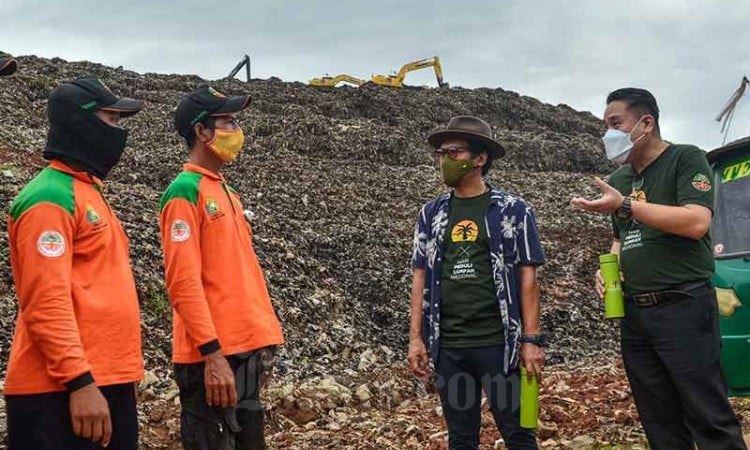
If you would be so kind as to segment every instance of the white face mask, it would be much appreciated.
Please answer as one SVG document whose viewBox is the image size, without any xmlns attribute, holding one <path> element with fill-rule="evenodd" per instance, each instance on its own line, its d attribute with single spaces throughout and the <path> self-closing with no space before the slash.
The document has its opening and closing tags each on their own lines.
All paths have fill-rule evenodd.
<svg viewBox="0 0 750 450">
<path fill-rule="evenodd" d="M 608 159 L 618 164 L 624 164 L 632 150 L 634 144 L 644 137 L 646 133 L 645 132 L 633 142 L 630 135 L 640 122 L 641 118 L 633 127 L 630 132 L 626 132 L 612 128 L 608 129 L 604 136 L 602 138 Z"/>
</svg>

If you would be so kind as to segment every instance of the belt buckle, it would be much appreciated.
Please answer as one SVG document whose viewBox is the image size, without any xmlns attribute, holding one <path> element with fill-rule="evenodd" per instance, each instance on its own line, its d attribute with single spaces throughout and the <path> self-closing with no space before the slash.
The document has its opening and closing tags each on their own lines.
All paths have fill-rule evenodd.
<svg viewBox="0 0 750 450">
<path fill-rule="evenodd" d="M 638 306 L 646 307 L 651 306 L 658 304 L 657 294 L 652 292 L 653 293 L 644 294 L 637 297 L 637 302 Z"/>
</svg>

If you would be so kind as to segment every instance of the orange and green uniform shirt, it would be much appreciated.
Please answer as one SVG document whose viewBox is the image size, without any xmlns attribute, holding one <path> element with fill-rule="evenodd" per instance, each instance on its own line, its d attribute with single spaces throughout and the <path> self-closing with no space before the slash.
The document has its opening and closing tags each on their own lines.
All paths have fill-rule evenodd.
<svg viewBox="0 0 750 450">
<path fill-rule="evenodd" d="M 87 174 L 75 171 L 59 161 L 53 161 L 23 189 L 11 206 L 8 220 L 11 266 L 19 303 L 19 309 L 5 383 L 5 395 L 21 395 L 73 390 L 94 382 L 99 386 L 139 381 L 143 375 L 139 305 L 129 258 L 129 242 L 121 225 L 103 196 L 101 181 Z"/>
<path fill-rule="evenodd" d="M 252 244 L 252 230 L 244 215 L 243 205 L 237 192 L 227 184 L 222 176 L 196 165 L 188 163 L 162 196 L 160 207 L 160 223 L 165 262 L 167 288 L 173 308 L 173 362 L 178 363 L 193 363 L 202 361 L 202 356 L 220 350 L 226 356 L 284 343 L 281 327 L 271 303 L 267 287 Z"/>
</svg>

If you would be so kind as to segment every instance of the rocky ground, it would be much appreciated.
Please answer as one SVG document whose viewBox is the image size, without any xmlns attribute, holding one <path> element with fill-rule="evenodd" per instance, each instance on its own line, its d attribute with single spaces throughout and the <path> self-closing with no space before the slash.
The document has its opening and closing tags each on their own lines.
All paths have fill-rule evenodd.
<svg viewBox="0 0 750 450">
<path fill-rule="evenodd" d="M 409 259 L 413 225 L 420 205 L 441 191 L 441 182 L 424 137 L 456 114 L 474 114 L 489 120 L 509 154 L 495 165 L 489 179 L 499 187 L 523 195 L 536 209 L 548 262 L 541 271 L 543 326 L 550 335 L 549 374 L 543 385 L 541 441 L 550 449 L 608 443 L 631 446 L 641 440 L 627 386 L 616 356 L 617 327 L 606 321 L 589 285 L 598 255 L 608 247 L 609 232 L 606 219 L 573 211 L 567 203 L 572 196 L 593 194 L 592 177 L 612 170 L 600 147 L 601 124 L 593 115 L 562 105 L 554 106 L 502 89 L 359 88 L 319 89 L 273 79 L 211 82 L 225 94 L 251 93 L 254 105 L 240 117 L 248 142 L 246 152 L 224 173 L 255 213 L 254 240 L 289 341 L 280 354 L 277 378 L 267 393 L 270 408 L 267 434 L 272 448 L 445 448 L 442 420 L 431 389 L 407 374 L 404 365 L 408 319 Z M 6 211 L 17 191 L 45 164 L 40 157 L 46 134 L 46 96 L 61 81 L 85 72 L 99 75 L 116 93 L 147 100 L 146 110 L 125 122 L 130 131 L 129 146 L 119 167 L 109 176 L 106 193 L 130 235 L 132 259 L 141 303 L 148 378 L 141 384 L 143 449 L 177 448 L 177 410 L 169 363 L 170 308 L 164 289 L 156 207 L 160 194 L 179 170 L 187 151 L 172 126 L 172 114 L 180 95 L 206 82 L 194 76 L 143 74 L 87 63 L 22 56 L 20 73 L 0 81 L 0 210 Z M 0 233 L 0 371 L 4 370 L 15 318 L 15 303 L 8 262 L 7 239 L 4 226 Z M 492 449 L 498 436 L 488 427 L 482 441 Z M 747 404 L 738 403 L 747 422 Z"/>
</svg>

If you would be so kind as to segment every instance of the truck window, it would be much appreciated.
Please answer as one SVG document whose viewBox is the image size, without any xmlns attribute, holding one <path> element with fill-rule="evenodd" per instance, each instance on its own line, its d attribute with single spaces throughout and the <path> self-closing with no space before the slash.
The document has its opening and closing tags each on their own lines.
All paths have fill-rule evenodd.
<svg viewBox="0 0 750 450">
<path fill-rule="evenodd" d="M 712 238 L 714 255 L 718 258 L 745 255 L 750 254 L 750 158 L 746 157 L 742 160 L 732 162 L 719 168 L 717 176 L 717 195 L 715 205 L 715 213 L 712 225 Z"/>
</svg>

